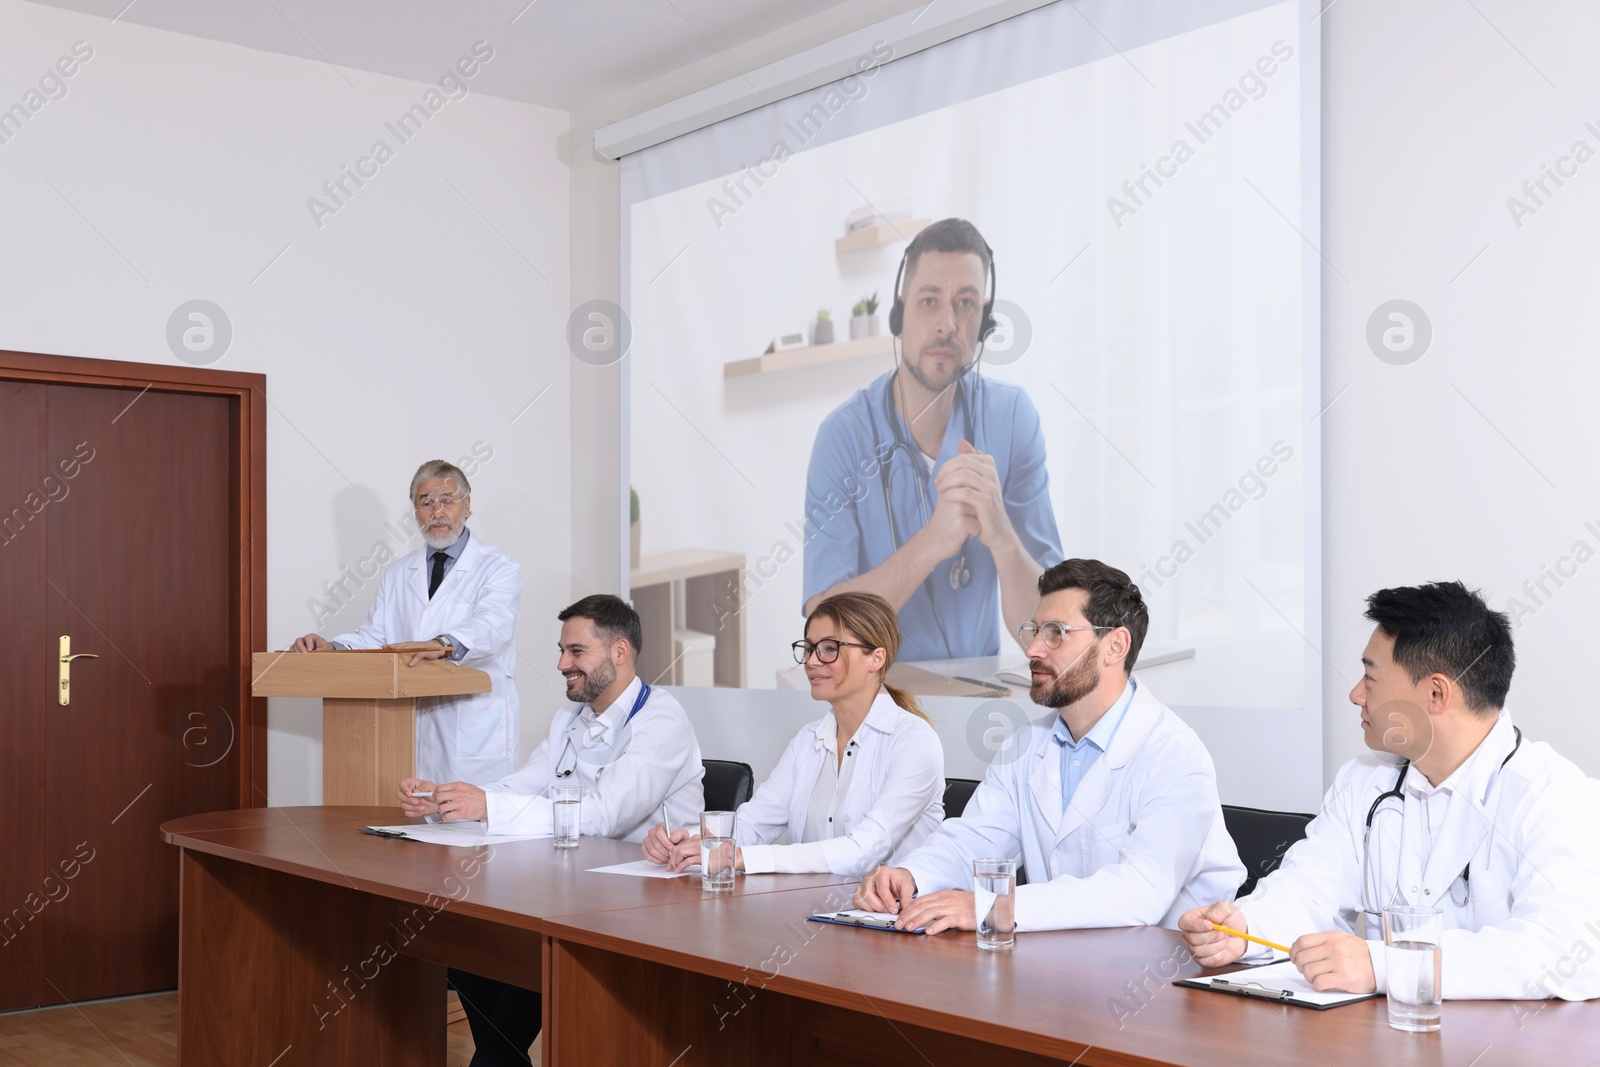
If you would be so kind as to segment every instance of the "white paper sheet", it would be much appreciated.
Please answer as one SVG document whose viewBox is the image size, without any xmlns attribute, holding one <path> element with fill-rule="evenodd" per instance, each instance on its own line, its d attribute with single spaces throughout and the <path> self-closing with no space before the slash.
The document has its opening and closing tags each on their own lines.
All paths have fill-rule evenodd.
<svg viewBox="0 0 1600 1067">
<path fill-rule="evenodd" d="M 698 864 L 693 865 L 689 870 L 673 873 L 665 867 L 643 859 L 590 869 L 589 873 L 605 873 L 626 875 L 638 877 L 667 879 L 683 877 L 694 871 L 698 872 Z"/>
<path fill-rule="evenodd" d="M 1195 979 L 1211 983 L 1222 981 L 1235 985 L 1247 985 L 1267 992 L 1288 991 L 1296 1001 L 1323 1006 L 1343 1004 L 1366 998 L 1370 994 L 1354 994 L 1346 992 L 1317 992 L 1289 959 L 1274 963 L 1205 979 Z"/>
</svg>

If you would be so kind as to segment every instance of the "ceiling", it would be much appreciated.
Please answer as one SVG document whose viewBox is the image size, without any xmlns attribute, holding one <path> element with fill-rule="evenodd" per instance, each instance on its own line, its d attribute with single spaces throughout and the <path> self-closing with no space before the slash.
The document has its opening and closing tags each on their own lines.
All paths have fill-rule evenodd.
<svg viewBox="0 0 1600 1067">
<path fill-rule="evenodd" d="M 474 0 L 446 4 L 437 0 L 131 0 L 34 0 L 53 6 L 179 33 L 416 80 L 434 80 L 479 39 L 494 47 L 496 61 L 482 67 L 473 88 L 490 94 L 569 111 L 643 84 L 684 66 L 711 59 L 752 40 L 778 33 L 820 13 L 842 7 L 846 0 Z M 883 17 L 882 5 L 855 1 L 864 25 Z M 740 73 L 729 61 L 727 78 Z"/>
</svg>

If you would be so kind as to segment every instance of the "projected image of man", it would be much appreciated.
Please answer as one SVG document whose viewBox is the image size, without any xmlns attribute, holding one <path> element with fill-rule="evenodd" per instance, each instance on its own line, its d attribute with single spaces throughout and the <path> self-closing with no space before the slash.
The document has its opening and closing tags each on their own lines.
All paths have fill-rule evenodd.
<svg viewBox="0 0 1600 1067">
<path fill-rule="evenodd" d="M 876 593 L 897 607 L 907 660 L 929 660 L 998 654 L 1002 624 L 1008 634 L 1031 616 L 1039 574 L 1064 556 L 1048 490 L 1044 443 L 1037 410 L 1021 387 L 980 375 L 983 342 L 993 330 L 994 256 L 972 223 L 953 218 L 931 224 L 910 242 L 897 275 L 889 328 L 898 341 L 896 367 L 847 400 L 824 420 L 814 442 L 807 478 L 803 609 L 808 611 L 827 596 L 850 590 Z"/>
</svg>

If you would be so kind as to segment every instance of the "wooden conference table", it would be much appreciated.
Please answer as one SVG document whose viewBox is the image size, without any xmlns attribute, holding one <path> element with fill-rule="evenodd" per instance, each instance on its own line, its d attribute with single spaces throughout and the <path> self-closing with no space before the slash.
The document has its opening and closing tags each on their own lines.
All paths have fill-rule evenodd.
<svg viewBox="0 0 1600 1067">
<path fill-rule="evenodd" d="M 587 869 L 638 858 L 637 845 L 585 837 L 577 850 L 556 851 L 548 840 L 496 844 L 490 853 L 358 834 L 362 824 L 404 822 L 395 808 L 245 809 L 183 818 L 163 825 L 164 839 L 181 850 L 180 1064 L 270 1067 L 349 1064 L 440 1065 L 445 1061 L 444 966 L 456 966 L 543 990 L 545 1064 L 1019 1064 L 1074 1062 L 1085 1065 L 1176 1064 L 1434 1065 L 1583 1064 L 1600 1060 L 1600 1004 L 1450 1002 L 1439 1035 L 1411 1035 L 1389 1030 L 1381 998 L 1321 1013 L 1175 987 L 1168 980 L 1197 973 L 1173 931 L 1145 928 L 1021 934 L 1012 954 L 979 953 L 970 933 L 917 937 L 804 922 L 811 911 L 848 905 L 849 886 L 828 875 L 743 875 L 732 896 L 701 893 L 696 876 L 671 881 L 589 873 Z"/>
</svg>

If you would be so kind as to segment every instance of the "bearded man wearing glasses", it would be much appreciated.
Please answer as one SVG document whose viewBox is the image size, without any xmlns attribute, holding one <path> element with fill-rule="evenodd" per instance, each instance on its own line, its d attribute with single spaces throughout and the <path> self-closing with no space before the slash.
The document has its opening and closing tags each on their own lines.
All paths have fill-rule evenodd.
<svg viewBox="0 0 1600 1067">
<path fill-rule="evenodd" d="M 857 887 L 855 907 L 897 914 L 897 928 L 933 932 L 976 929 L 973 861 L 992 857 L 1020 862 L 1028 881 L 1016 889 L 1014 918 L 1016 931 L 1160 924 L 1175 929 L 1182 913 L 1215 899 L 1231 899 L 1246 873 L 1223 821 L 1213 763 L 1198 735 L 1130 674 L 1148 627 L 1148 613 L 1138 588 L 1123 571 L 1095 560 L 1069 559 L 1045 571 L 1037 581 L 1041 599 L 1032 619 L 1017 628 L 1030 660 L 1033 701 L 1054 711 L 1015 733 L 996 755 L 960 818 L 947 819 L 930 839 L 895 867 L 879 867 Z"/>
<path fill-rule="evenodd" d="M 408 664 L 443 658 L 488 673 L 493 683 L 489 693 L 416 699 L 416 765 L 418 777 L 434 781 L 496 781 L 517 767 L 520 720 L 514 674 L 522 582 L 519 565 L 510 555 L 475 538 L 465 524 L 470 515 L 471 483 L 457 466 L 442 460 L 424 462 L 411 479 L 410 497 L 425 544 L 386 567 L 364 626 L 330 641 L 313 632 L 294 641 L 294 652 L 381 648 L 414 652 Z"/>
</svg>

